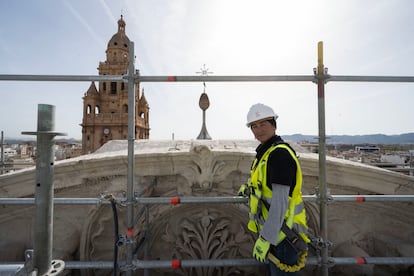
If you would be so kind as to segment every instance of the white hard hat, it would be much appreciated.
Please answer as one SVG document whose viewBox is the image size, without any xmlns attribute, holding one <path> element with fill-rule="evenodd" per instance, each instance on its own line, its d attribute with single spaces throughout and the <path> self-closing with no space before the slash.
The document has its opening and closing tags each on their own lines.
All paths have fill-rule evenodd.
<svg viewBox="0 0 414 276">
<path fill-rule="evenodd" d="M 249 110 L 247 116 L 247 124 L 246 122 L 247 127 L 250 127 L 250 123 L 267 118 L 272 117 L 276 120 L 279 116 L 274 112 L 272 108 L 263 104 L 259 103 L 256 104 L 252 105 Z"/>
</svg>

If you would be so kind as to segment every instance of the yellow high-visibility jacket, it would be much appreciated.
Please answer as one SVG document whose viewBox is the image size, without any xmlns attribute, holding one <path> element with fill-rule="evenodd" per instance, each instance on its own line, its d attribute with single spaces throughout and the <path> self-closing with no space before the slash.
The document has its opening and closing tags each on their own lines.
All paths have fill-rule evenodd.
<svg viewBox="0 0 414 276">
<path fill-rule="evenodd" d="M 251 176 L 248 183 L 250 190 L 249 202 L 250 208 L 248 228 L 251 231 L 256 233 L 261 230 L 268 216 L 268 210 L 272 196 L 272 191 L 267 184 L 267 163 L 269 155 L 277 148 L 282 148 L 288 151 L 296 163 L 296 181 L 295 186 L 288 200 L 288 208 L 285 214 L 285 221 L 288 227 L 295 230 L 308 244 L 310 240 L 307 235 L 307 231 L 306 214 L 302 197 L 301 186 L 302 188 L 302 173 L 299 161 L 293 150 L 286 144 L 281 143 L 280 144 L 272 145 L 263 155 L 260 160 L 255 160 L 252 165 Z M 278 236 L 278 241 L 268 241 L 274 244 L 278 244 L 287 236 L 280 230 Z"/>
</svg>

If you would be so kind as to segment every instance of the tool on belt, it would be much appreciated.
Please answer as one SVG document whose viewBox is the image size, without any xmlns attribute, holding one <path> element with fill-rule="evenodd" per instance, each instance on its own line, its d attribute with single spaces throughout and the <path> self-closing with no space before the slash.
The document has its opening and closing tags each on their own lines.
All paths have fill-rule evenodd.
<svg viewBox="0 0 414 276">
<path fill-rule="evenodd" d="M 293 229 L 291 229 L 287 226 L 285 220 L 282 225 L 281 230 L 285 233 L 287 242 L 291 245 L 298 254 L 298 259 L 296 264 L 292 265 L 285 264 L 280 261 L 276 256 L 269 252 L 268 255 L 268 259 L 272 262 L 281 270 L 285 272 L 295 272 L 301 270 L 305 266 L 307 254 L 308 253 L 307 248 L 307 244 L 299 234 Z"/>
<path fill-rule="evenodd" d="M 297 253 L 299 253 L 303 251 L 307 251 L 307 245 L 306 243 L 300 235 L 293 229 L 291 229 L 287 226 L 285 220 L 282 225 L 281 230 L 286 235 L 286 239 L 290 245 L 294 248 Z"/>
</svg>

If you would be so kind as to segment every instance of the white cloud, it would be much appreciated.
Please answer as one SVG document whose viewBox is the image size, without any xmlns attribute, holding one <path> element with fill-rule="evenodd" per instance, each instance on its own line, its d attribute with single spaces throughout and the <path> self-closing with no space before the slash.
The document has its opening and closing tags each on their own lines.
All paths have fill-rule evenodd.
<svg viewBox="0 0 414 276">
<path fill-rule="evenodd" d="M 93 28 L 89 25 L 86 19 L 71 5 L 69 1 L 65 0 L 63 2 L 68 9 L 72 15 L 74 15 L 77 20 L 78 20 L 91 36 L 92 36 L 99 46 L 104 47 L 106 47 L 106 44 Z M 88 14 L 84 15 L 87 16 L 87 15 Z"/>
</svg>

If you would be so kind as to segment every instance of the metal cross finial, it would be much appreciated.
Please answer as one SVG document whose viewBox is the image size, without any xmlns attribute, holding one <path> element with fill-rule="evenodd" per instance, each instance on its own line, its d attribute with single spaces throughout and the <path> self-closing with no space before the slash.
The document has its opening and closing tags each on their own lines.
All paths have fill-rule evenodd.
<svg viewBox="0 0 414 276">
<path fill-rule="evenodd" d="M 199 69 L 201 70 L 200 72 L 196 72 L 197 74 L 201 74 L 203 76 L 208 76 L 208 74 L 212 74 L 214 72 L 209 72 L 208 70 L 210 69 L 205 67 L 207 66 L 204 64 L 203 63 L 203 67 Z"/>
<path fill-rule="evenodd" d="M 214 72 L 207 71 L 210 69 L 205 67 L 207 66 L 204 63 L 202 68 L 200 68 L 201 71 L 195 73 L 200 74 L 203 76 L 208 76 L 208 74 L 212 74 Z M 203 83 L 204 89 L 204 93 L 205 91 L 206 85 L 204 81 Z"/>
</svg>

